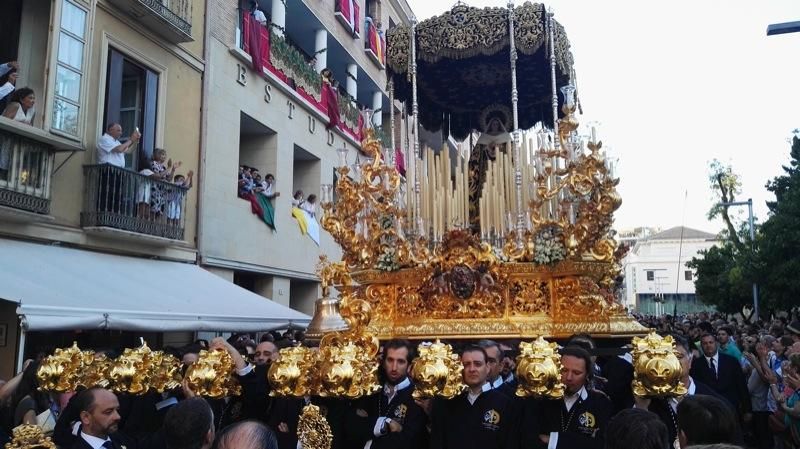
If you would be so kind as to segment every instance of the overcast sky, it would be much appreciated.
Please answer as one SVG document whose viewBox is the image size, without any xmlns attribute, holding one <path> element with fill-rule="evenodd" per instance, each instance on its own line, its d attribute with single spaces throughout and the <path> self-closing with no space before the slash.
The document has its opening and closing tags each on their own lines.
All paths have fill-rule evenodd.
<svg viewBox="0 0 800 449">
<path fill-rule="evenodd" d="M 709 222 L 705 217 L 712 200 L 707 178 L 708 162 L 715 158 L 732 164 L 743 180 L 742 200 L 753 197 L 756 216 L 762 221 L 768 216 L 765 201 L 774 198 L 764 187 L 768 180 L 781 173 L 781 165 L 788 161 L 790 131 L 800 127 L 800 33 L 766 37 L 766 28 L 769 23 L 800 21 L 800 0 L 705 0 L 657 2 L 636 0 L 598 1 L 554 0 L 546 4 L 554 9 L 556 20 L 564 25 L 572 46 L 584 114 L 580 122 L 601 121 L 599 137 L 619 158 L 620 193 L 624 203 L 616 214 L 616 229 L 655 225 L 665 228 L 682 224 L 685 192 L 685 225 L 714 233 L 722 229 L 721 221 Z M 451 8 L 455 2 L 436 0 L 407 0 L 420 21 Z M 505 6 L 506 0 L 473 0 L 466 3 L 472 6 Z"/>
</svg>

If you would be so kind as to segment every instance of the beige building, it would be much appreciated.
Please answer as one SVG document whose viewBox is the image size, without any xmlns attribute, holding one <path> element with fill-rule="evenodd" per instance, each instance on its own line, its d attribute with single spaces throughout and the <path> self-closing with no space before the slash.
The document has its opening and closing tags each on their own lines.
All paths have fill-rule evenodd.
<svg viewBox="0 0 800 449">
<path fill-rule="evenodd" d="M 386 73 L 383 62 L 380 29 L 410 22 L 411 11 L 404 0 L 304 1 L 260 0 L 256 11 L 249 0 L 240 0 L 238 4 L 221 0 L 210 0 L 208 51 L 204 90 L 208 107 L 204 113 L 198 243 L 201 264 L 218 275 L 281 304 L 311 315 L 319 292 L 315 267 L 321 253 L 338 260 L 339 248 L 328 234 L 322 230 L 318 243 L 302 233 L 292 213 L 293 191 L 319 195 L 321 185 L 334 183 L 334 170 L 338 163 L 337 149 L 348 148 L 348 164 L 354 163 L 359 155 L 358 121 L 361 108 L 379 112 L 365 118 L 388 132 L 390 112 Z M 237 197 L 237 175 L 240 164 L 258 169 L 262 177 L 272 173 L 276 178 L 274 206 L 274 231 L 252 212 L 250 202 Z M 341 125 L 330 127 L 331 118 L 319 74 L 328 67 L 341 88 L 335 89 Z M 263 39 L 254 44 L 252 34 L 263 33 Z M 399 130 L 399 104 L 394 109 Z M 316 222 L 323 213 L 317 205 Z M 261 67 L 253 55 L 263 60 Z"/>
<path fill-rule="evenodd" d="M 0 63 L 18 60 L 16 88 L 28 86 L 36 93 L 35 115 L 31 124 L 0 117 L 0 378 L 7 378 L 32 348 L 69 344 L 72 339 L 111 346 L 129 344 L 141 334 L 157 345 L 186 342 L 208 322 L 222 330 L 234 327 L 214 318 L 223 312 L 209 310 L 210 298 L 253 301 L 256 295 L 215 283 L 219 279 L 194 265 L 185 273 L 186 265 L 197 262 L 198 187 L 191 189 L 136 173 L 148 167 L 156 149 L 164 148 L 173 164 L 182 161 L 175 174 L 200 173 L 201 123 L 204 85 L 206 21 L 205 0 L 5 0 L 0 21 Z M 108 122 L 123 125 L 123 139 L 138 127 L 142 138 L 125 157 L 125 168 L 97 164 L 96 145 Z M 73 333 L 81 328 L 106 330 L 92 336 Z M 256 302 L 249 316 L 261 316 Z M 234 322 L 235 307 L 224 312 Z M 152 258 L 163 261 L 143 269 Z"/>
</svg>

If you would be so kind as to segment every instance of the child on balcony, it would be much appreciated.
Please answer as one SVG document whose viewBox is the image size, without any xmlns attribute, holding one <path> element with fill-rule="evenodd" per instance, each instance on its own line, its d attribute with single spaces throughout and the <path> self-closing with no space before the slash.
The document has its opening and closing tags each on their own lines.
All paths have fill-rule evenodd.
<svg viewBox="0 0 800 449">
<path fill-rule="evenodd" d="M 185 177 L 179 174 L 175 175 L 173 183 L 177 186 L 183 188 L 170 189 L 167 204 L 167 212 L 166 212 L 169 224 L 176 226 L 180 224 L 183 201 L 186 195 L 193 184 L 193 177 L 194 173 L 191 169 Z"/>
</svg>

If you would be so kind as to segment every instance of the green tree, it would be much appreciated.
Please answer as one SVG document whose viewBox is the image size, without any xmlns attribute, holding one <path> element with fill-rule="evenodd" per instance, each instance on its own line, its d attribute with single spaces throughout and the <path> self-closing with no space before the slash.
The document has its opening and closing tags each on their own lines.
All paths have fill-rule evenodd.
<svg viewBox="0 0 800 449">
<path fill-rule="evenodd" d="M 792 140 L 789 166 L 783 166 L 784 174 L 776 177 L 767 183 L 766 188 L 775 195 L 775 200 L 767 203 L 771 214 L 761 227 L 761 235 L 758 242 L 761 271 L 761 295 L 774 307 L 785 309 L 795 306 L 800 302 L 800 139 L 796 134 Z"/>
<path fill-rule="evenodd" d="M 728 240 L 721 245 L 713 247 L 700 253 L 700 257 L 696 257 L 686 263 L 687 267 L 695 270 L 697 274 L 695 282 L 695 288 L 698 299 L 705 304 L 714 306 L 717 310 L 727 313 L 741 312 L 744 306 L 752 304 L 751 284 L 744 274 L 744 270 L 737 259 L 735 245 Z"/>
<path fill-rule="evenodd" d="M 750 242 L 747 225 L 740 226 L 738 230 L 731 218 L 729 206 L 722 204 L 736 201 L 741 188 L 741 179 L 731 166 L 714 159 L 709 166 L 709 183 L 712 193 L 713 205 L 708 214 L 709 219 L 721 217 L 727 228 L 721 233 L 723 240 L 721 244 L 704 251 L 687 263 L 688 267 L 696 270 L 695 288 L 698 299 L 703 303 L 714 306 L 719 311 L 729 313 L 742 312 L 744 306 L 752 306 L 752 284 L 756 276 L 756 255 Z"/>
</svg>

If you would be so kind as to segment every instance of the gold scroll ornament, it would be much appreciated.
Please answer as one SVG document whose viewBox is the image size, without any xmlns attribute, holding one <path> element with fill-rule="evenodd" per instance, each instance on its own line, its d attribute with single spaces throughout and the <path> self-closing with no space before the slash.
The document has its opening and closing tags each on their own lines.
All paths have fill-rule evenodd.
<svg viewBox="0 0 800 449">
<path fill-rule="evenodd" d="M 211 398 L 222 398 L 228 396 L 241 395 L 241 387 L 232 375 L 235 366 L 229 353 L 223 349 L 209 350 L 200 350 L 198 360 L 189 367 L 185 375 L 189 388 L 198 395 Z"/>
<path fill-rule="evenodd" d="M 56 449 L 56 445 L 52 441 L 50 437 L 46 437 L 41 427 L 34 425 L 22 425 L 15 427 L 12 431 L 12 441 L 5 444 L 5 449 Z"/>
<path fill-rule="evenodd" d="M 682 367 L 675 346 L 675 342 L 671 336 L 661 337 L 656 332 L 652 332 L 643 338 L 633 337 L 633 356 L 634 378 L 632 385 L 633 393 L 640 397 L 669 397 L 685 395 L 688 391 L 685 385 L 681 382 L 682 374 Z"/>
<path fill-rule="evenodd" d="M 430 398 L 438 396 L 446 398 L 451 398 L 456 396 L 466 389 L 462 376 L 463 366 L 457 355 L 453 353 L 451 346 L 437 340 L 433 343 L 427 342 L 421 343 L 418 348 L 418 357 L 414 360 L 411 370 L 411 376 L 414 382 L 415 388 L 412 394 L 415 399 Z"/>
<path fill-rule="evenodd" d="M 542 336 L 530 343 L 520 342 L 520 354 L 517 358 L 517 369 L 516 373 L 519 383 L 515 394 L 520 397 L 531 397 L 557 399 L 563 397 L 565 388 L 561 380 L 561 358 L 558 352 L 558 345 L 554 342 L 547 342 Z"/>
</svg>

